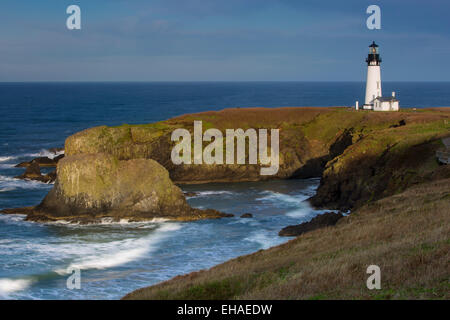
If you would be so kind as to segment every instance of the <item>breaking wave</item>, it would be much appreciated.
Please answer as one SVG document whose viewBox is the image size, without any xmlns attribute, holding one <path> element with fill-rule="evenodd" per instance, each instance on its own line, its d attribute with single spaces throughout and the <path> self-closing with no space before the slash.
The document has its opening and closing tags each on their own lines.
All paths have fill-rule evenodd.
<svg viewBox="0 0 450 320">
<path fill-rule="evenodd" d="M 231 195 L 235 194 L 234 192 L 230 191 L 202 191 L 200 192 L 196 192 L 196 195 L 194 196 L 189 197 L 189 198 L 196 197 L 216 196 L 217 195 Z"/>
<path fill-rule="evenodd" d="M 52 184 L 48 183 L 45 183 L 37 181 L 29 180 L 23 180 L 5 176 L 0 175 L 0 192 L 5 192 L 12 191 L 18 189 L 39 189 L 43 187 L 47 187 Z"/>
<path fill-rule="evenodd" d="M 60 155 L 64 154 L 64 150 L 60 151 L 54 152 L 44 149 L 43 149 L 38 152 L 32 153 L 27 153 L 14 155 L 4 156 L 0 156 L 0 163 L 14 161 L 21 159 L 35 157 L 47 157 L 51 159 L 52 159 Z"/>
<path fill-rule="evenodd" d="M 60 155 L 64 154 L 64 151 L 62 151 L 52 152 L 48 150 L 42 149 L 42 150 L 36 153 L 31 153 L 23 155 L 25 157 L 47 157 L 51 159 L 52 159 Z"/>
<path fill-rule="evenodd" d="M 7 298 L 9 294 L 19 291 L 22 291 L 28 288 L 34 282 L 30 279 L 18 279 L 0 278 L 0 297 L 5 298 Z"/>
<path fill-rule="evenodd" d="M 126 225 L 135 226 L 139 228 L 154 228 L 155 223 L 161 223 L 169 221 L 169 219 L 163 218 L 154 218 L 150 220 L 142 221 L 132 222 L 128 219 L 120 219 L 118 222 L 111 217 L 104 217 L 99 222 L 95 222 L 84 224 L 80 224 L 80 222 L 74 222 L 67 220 L 62 219 L 55 221 L 44 222 L 44 224 L 51 225 L 64 225 L 73 227 L 78 226 L 85 228 L 85 227 L 103 225 L 108 225 L 115 226 Z"/>
<path fill-rule="evenodd" d="M 18 158 L 14 156 L 13 156 L 0 156 L 0 162 L 7 162 L 13 160 Z"/>
<path fill-rule="evenodd" d="M 281 206 L 288 206 L 299 205 L 307 199 L 309 198 L 309 196 L 304 194 L 291 195 L 270 191 L 265 191 L 264 193 L 263 191 L 264 196 L 262 197 L 256 198 L 255 200 L 263 202 L 276 202 Z"/>
<path fill-rule="evenodd" d="M 259 244 L 261 250 L 262 249 L 266 249 L 279 244 L 283 241 L 279 237 L 272 235 L 270 235 L 265 232 L 254 232 L 248 237 L 243 240 L 247 241 L 252 242 Z"/>
<path fill-rule="evenodd" d="M 65 275 L 68 269 L 77 268 L 81 270 L 92 269 L 104 269 L 124 264 L 138 259 L 157 249 L 157 244 L 168 236 L 173 232 L 181 228 L 181 224 L 171 223 L 161 224 L 153 233 L 152 232 L 149 236 L 137 239 L 128 239 L 104 243 L 90 244 L 88 245 L 82 244 L 83 248 L 79 246 L 58 246 L 53 249 L 59 252 L 63 251 L 67 254 L 76 253 L 79 257 L 81 252 L 82 256 L 77 258 L 66 268 L 59 268 L 54 271 L 61 275 Z"/>
</svg>

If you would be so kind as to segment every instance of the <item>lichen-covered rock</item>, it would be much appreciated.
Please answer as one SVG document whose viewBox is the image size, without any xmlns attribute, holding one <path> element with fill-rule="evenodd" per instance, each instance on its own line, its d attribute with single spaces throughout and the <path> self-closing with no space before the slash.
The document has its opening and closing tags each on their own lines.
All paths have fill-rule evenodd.
<svg viewBox="0 0 450 320">
<path fill-rule="evenodd" d="M 122 219 L 145 220 L 160 217 L 177 220 L 193 220 L 203 218 L 225 216 L 221 213 L 213 210 L 200 210 L 191 208 L 187 203 L 181 190 L 173 184 L 166 169 L 152 159 L 117 160 L 113 155 L 101 154 L 83 154 L 66 157 L 59 162 L 57 170 L 58 178 L 54 187 L 44 199 L 26 219 L 41 221 L 62 219 L 72 221 L 94 222 L 104 217 L 111 217 L 117 220 Z"/>
</svg>

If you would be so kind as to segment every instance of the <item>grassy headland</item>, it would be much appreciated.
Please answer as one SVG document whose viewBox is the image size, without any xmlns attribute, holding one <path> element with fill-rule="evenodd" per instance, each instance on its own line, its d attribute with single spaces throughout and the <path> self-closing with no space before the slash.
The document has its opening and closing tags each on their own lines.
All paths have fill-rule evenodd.
<svg viewBox="0 0 450 320">
<path fill-rule="evenodd" d="M 362 207 L 343 219 L 334 227 L 317 230 L 303 235 L 282 245 L 234 259 L 210 269 L 179 276 L 157 285 L 137 290 L 127 295 L 124 299 L 425 299 L 450 299 L 449 271 L 450 247 L 450 178 L 411 187 L 402 193 L 373 202 Z M 366 268 L 373 263 L 381 268 L 381 290 L 368 290 L 366 286 Z"/>
<path fill-rule="evenodd" d="M 322 108 L 295 107 L 289 108 L 239 108 L 185 115 L 157 123 L 142 125 L 124 125 L 117 127 L 97 127 L 85 130 L 68 138 L 65 145 L 66 155 L 108 153 L 121 160 L 148 158 L 155 160 L 168 170 L 171 180 L 177 183 L 235 182 L 273 179 L 304 178 L 323 176 L 317 195 L 313 198 L 313 204 L 318 207 L 342 209 L 350 209 L 401 191 L 414 184 L 435 180 L 438 167 L 434 152 L 442 147 L 441 138 L 450 135 L 450 108 L 441 108 L 414 110 L 405 109 L 399 112 L 383 112 L 357 111 L 347 108 Z M 227 129 L 249 128 L 280 129 L 280 167 L 276 176 L 261 176 L 260 165 L 245 164 L 241 165 L 213 164 L 174 165 L 170 157 L 174 143 L 170 138 L 174 129 L 183 128 L 192 131 L 195 120 L 203 121 L 203 129 L 216 128 L 223 132 Z"/>
<path fill-rule="evenodd" d="M 436 151 L 443 147 L 440 139 L 450 136 L 450 108 L 440 108 L 391 112 L 356 111 L 348 108 L 239 108 L 185 115 L 157 123 L 140 125 L 104 126 L 88 129 L 67 138 L 65 146 L 66 158 L 58 167 L 56 187 L 50 192 L 43 204 L 54 201 L 56 214 L 60 215 L 62 207 L 72 200 L 68 213 L 91 209 L 94 202 L 101 211 L 105 205 L 116 208 L 146 208 L 146 216 L 156 217 L 160 212 L 159 199 L 170 199 L 163 205 L 172 203 L 171 196 L 156 190 L 152 183 L 142 184 L 143 194 L 125 177 L 129 174 L 113 169 L 122 162 L 136 178 L 146 172 L 149 181 L 157 181 L 165 187 L 173 183 L 190 183 L 320 177 L 322 182 L 311 202 L 315 207 L 351 209 L 351 215 L 340 220 L 336 226 L 307 233 L 283 245 L 235 259 L 211 269 L 177 277 L 167 282 L 133 292 L 126 297 L 132 299 L 248 299 L 393 298 L 449 298 L 449 291 L 450 166 L 437 163 Z M 260 176 L 260 164 L 228 164 L 174 165 L 170 158 L 172 147 L 171 134 L 174 129 L 185 128 L 192 132 L 195 119 L 203 121 L 203 129 L 216 128 L 223 132 L 227 129 L 280 129 L 280 168 L 276 176 Z M 382 272 L 382 291 L 368 291 L 365 285 L 366 267 L 372 264 L 380 265 Z M 125 163 L 145 163 L 144 159 L 152 159 L 160 169 L 135 171 L 136 166 Z M 96 166 L 94 159 L 111 158 L 111 169 L 104 170 L 105 166 Z M 83 164 L 92 169 L 92 177 L 86 176 Z M 99 211 L 96 217 L 112 213 Z M 120 190 L 111 196 L 107 190 Z M 64 163 L 72 165 L 65 172 Z M 13 209 L 4 213 L 18 212 Z M 27 212 L 35 209 L 25 208 Z"/>
<path fill-rule="evenodd" d="M 450 205 L 450 167 L 437 163 L 435 151 L 443 147 L 441 138 L 450 136 L 450 110 L 446 108 L 419 110 L 404 110 L 392 113 L 360 112 L 336 108 L 315 109 L 301 108 L 284 108 L 268 110 L 225 110 L 220 112 L 178 117 L 177 124 L 204 117 L 215 127 L 231 125 L 245 128 L 271 125 L 281 129 L 281 153 L 286 166 L 279 177 L 306 177 L 317 174 L 323 177 L 317 193 L 311 200 L 314 205 L 328 208 L 351 209 L 351 215 L 340 220 L 336 226 L 310 232 L 279 246 L 234 259 L 210 269 L 176 277 L 168 281 L 132 292 L 124 299 L 420 299 L 424 298 L 449 299 Z M 382 290 L 368 290 L 366 286 L 366 268 L 373 264 L 381 266 Z"/>
</svg>

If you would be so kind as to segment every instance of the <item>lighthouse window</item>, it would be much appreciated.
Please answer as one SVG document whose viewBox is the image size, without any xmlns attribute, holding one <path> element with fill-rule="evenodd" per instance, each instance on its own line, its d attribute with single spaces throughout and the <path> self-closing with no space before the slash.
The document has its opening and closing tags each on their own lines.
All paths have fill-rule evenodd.
<svg viewBox="0 0 450 320">
<path fill-rule="evenodd" d="M 380 89 L 380 83 L 381 82 L 377 81 L 377 89 Z"/>
</svg>

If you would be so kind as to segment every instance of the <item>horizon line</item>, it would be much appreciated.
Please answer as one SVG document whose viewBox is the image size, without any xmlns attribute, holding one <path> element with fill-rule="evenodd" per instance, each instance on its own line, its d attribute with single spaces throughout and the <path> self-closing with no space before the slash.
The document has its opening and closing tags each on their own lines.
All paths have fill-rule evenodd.
<svg viewBox="0 0 450 320">
<path fill-rule="evenodd" d="M 0 81 L 0 84 L 8 84 L 31 83 L 365 83 L 365 80 L 347 80 L 343 81 L 337 80 L 32 80 L 28 81 Z M 450 80 L 383 80 L 383 82 L 423 83 L 445 83 L 450 82 Z"/>
</svg>

